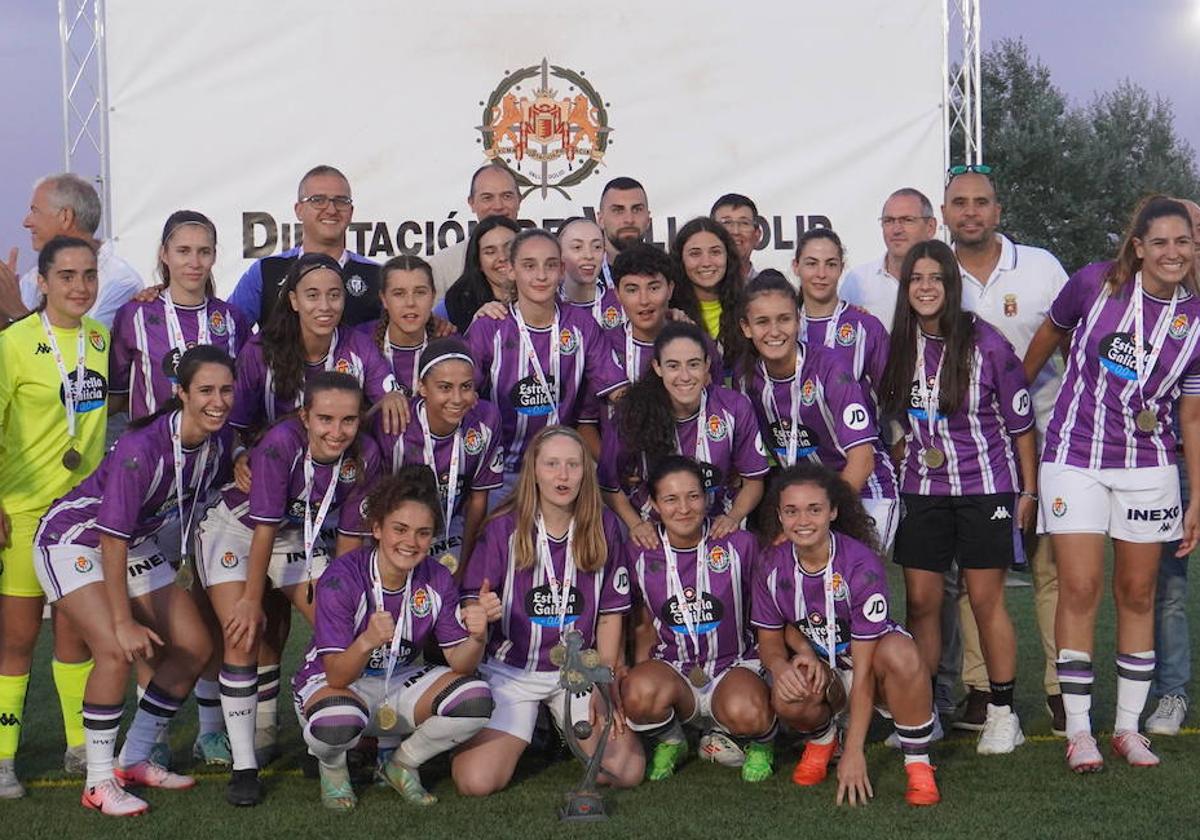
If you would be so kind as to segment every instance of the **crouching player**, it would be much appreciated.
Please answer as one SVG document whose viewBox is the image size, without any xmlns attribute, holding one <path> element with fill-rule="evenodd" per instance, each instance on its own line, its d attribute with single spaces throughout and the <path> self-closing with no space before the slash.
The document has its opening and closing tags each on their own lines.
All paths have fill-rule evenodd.
<svg viewBox="0 0 1200 840">
<path fill-rule="evenodd" d="M 643 606 L 637 632 L 636 661 L 622 683 L 622 700 L 631 728 L 656 740 L 649 780 L 658 782 L 671 776 L 688 749 L 682 724 L 690 723 L 748 741 L 740 771 L 747 782 L 765 781 L 772 773 L 775 719 L 748 623 L 753 570 L 758 552 L 756 537 L 738 529 L 719 539 L 711 536 L 702 471 L 696 461 L 677 454 L 662 457 L 649 471 L 648 482 L 651 502 L 662 521 L 658 549 L 642 549 L 633 556 L 633 577 Z"/>
<path fill-rule="evenodd" d="M 473 737 L 487 722 L 494 707 L 489 687 L 475 672 L 484 651 L 488 621 L 501 618 L 500 601 L 485 585 L 478 598 L 458 608 L 459 593 L 449 571 L 429 555 L 429 546 L 441 527 L 438 497 L 423 468 L 409 468 L 381 481 L 368 497 L 366 514 L 377 547 L 362 547 L 337 558 L 322 575 L 316 589 L 316 623 L 304 664 L 294 678 L 294 697 L 306 744 L 319 763 L 322 805 L 334 810 L 349 810 L 357 804 L 347 771 L 346 754 L 364 735 L 408 735 L 381 770 L 384 779 L 410 802 L 426 806 L 438 801 L 423 788 L 418 771 L 423 762 Z M 443 650 L 450 667 L 413 664 L 431 637 Z"/>
<path fill-rule="evenodd" d="M 908 781 L 906 800 L 913 805 L 933 805 L 941 799 L 927 753 L 934 727 L 930 678 L 911 637 L 889 617 L 886 573 L 876 551 L 874 530 L 859 498 L 846 482 L 823 466 L 807 463 L 784 470 L 777 478 L 764 507 L 764 539 L 772 547 L 762 554 L 755 582 L 751 622 L 757 629 L 760 658 L 773 678 L 772 704 L 780 720 L 810 737 L 792 778 L 798 785 L 816 785 L 824 779 L 836 745 L 835 714 L 849 693 L 849 718 L 838 773 L 837 802 L 864 803 L 873 795 L 864 757 L 864 744 L 874 705 L 889 708 L 905 758 Z"/>
</svg>

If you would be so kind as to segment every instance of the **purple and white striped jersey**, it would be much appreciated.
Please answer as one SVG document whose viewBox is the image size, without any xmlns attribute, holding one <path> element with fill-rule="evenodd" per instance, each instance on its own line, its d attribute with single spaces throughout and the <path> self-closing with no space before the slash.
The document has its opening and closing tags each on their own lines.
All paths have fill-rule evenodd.
<svg viewBox="0 0 1200 840">
<path fill-rule="evenodd" d="M 405 346 L 396 344 L 385 337 L 384 345 L 381 349 L 375 339 L 379 324 L 379 320 L 365 322 L 354 328 L 355 332 L 362 334 L 368 341 L 381 350 L 381 353 L 387 362 L 399 390 L 409 397 L 417 393 L 419 366 L 419 359 L 427 344 L 427 340 L 417 344 Z"/>
<path fill-rule="evenodd" d="M 1096 469 L 1165 466 L 1176 464 L 1176 440 L 1171 413 L 1178 395 L 1200 396 L 1200 301 L 1181 286 L 1175 313 L 1168 324 L 1165 314 L 1171 303 L 1143 292 L 1145 347 L 1161 347 L 1160 354 L 1142 389 L 1144 405 L 1137 386 L 1133 281 L 1127 282 L 1115 295 L 1109 295 L 1104 280 L 1109 263 L 1094 263 L 1073 274 L 1050 309 L 1050 318 L 1060 328 L 1073 331 L 1066 370 L 1046 435 L 1042 461 Z M 1144 407 L 1154 412 L 1159 422 L 1151 433 L 1139 431 L 1134 418 Z"/>
<path fill-rule="evenodd" d="M 489 402 L 480 399 L 463 417 L 459 427 L 462 435 L 455 515 L 460 514 L 466 495 L 472 490 L 489 490 L 503 485 L 503 449 L 500 443 L 500 412 Z M 419 397 L 411 405 L 411 421 L 402 435 L 385 433 L 377 417 L 373 425 L 373 433 L 381 451 L 384 471 L 392 475 L 405 465 L 426 464 L 425 435 L 417 417 L 424 400 Z M 438 477 L 438 486 L 444 490 L 447 485 L 455 434 L 440 436 L 431 433 L 434 469 Z"/>
<path fill-rule="evenodd" d="M 868 546 L 843 534 L 831 532 L 833 547 L 831 584 L 835 619 L 835 656 L 839 668 L 851 669 L 850 648 L 852 640 L 867 641 L 879 638 L 899 626 L 889 618 L 889 596 L 886 572 L 881 561 Z M 822 661 L 828 660 L 825 571 L 814 574 L 805 571 L 795 557 L 793 544 L 788 540 L 761 553 L 754 587 L 751 622 L 755 627 L 778 630 L 791 624 L 805 636 Z"/>
<path fill-rule="evenodd" d="M 806 459 L 839 472 L 846 466 L 846 453 L 855 446 L 871 445 L 875 467 L 859 493 L 866 499 L 894 499 L 897 495 L 897 482 L 892 461 L 880 440 L 876 410 L 865 386 L 836 360 L 833 352 L 819 345 L 815 350 L 810 346 L 805 351 L 800 373 L 802 385 L 799 389 L 799 431 L 796 450 L 797 461 Z M 763 364 L 758 363 L 747 381 L 740 383 L 752 404 L 765 440 L 779 465 L 786 463 L 791 435 L 792 394 L 796 376 L 777 380 L 766 373 Z"/>
<path fill-rule="evenodd" d="M 901 467 L 900 492 L 932 496 L 1016 493 L 1020 487 L 1012 438 L 1034 427 L 1034 414 L 1021 361 L 1003 335 L 987 322 L 975 316 L 975 338 L 967 392 L 958 410 L 949 418 L 937 411 L 932 434 L 918 378 L 922 375 L 920 365 L 915 370 L 907 411 L 903 418 L 906 429 L 906 457 Z M 925 388 L 932 389 L 944 346 L 941 337 L 926 335 L 924 363 Z M 930 447 L 942 451 L 945 462 L 936 468 L 928 466 L 921 455 Z"/>
<path fill-rule="evenodd" d="M 818 352 L 823 350 L 831 353 L 835 370 L 850 370 L 857 381 L 862 383 L 872 406 L 877 406 L 876 393 L 881 382 L 888 357 L 890 337 L 880 320 L 859 306 L 838 307 L 836 324 L 833 315 L 822 317 L 806 317 L 802 339 L 808 349 Z"/>
<path fill-rule="evenodd" d="M 289 417 L 270 428 L 248 453 L 252 477 L 250 494 L 245 494 L 231 482 L 222 489 L 223 500 L 232 514 L 250 530 L 259 524 L 273 524 L 285 528 L 302 528 L 305 514 L 305 456 L 308 450 L 307 432 L 298 417 Z M 364 518 L 365 497 L 380 471 L 379 449 L 371 436 L 360 431 L 357 441 L 358 455 L 344 457 L 339 469 L 336 461 L 327 464 L 313 459 L 313 481 L 308 500 L 310 515 L 315 518 L 330 482 L 336 479 L 337 485 L 328 513 L 327 526 L 337 521 L 337 531 L 348 536 L 361 537 L 371 536 Z"/>
<path fill-rule="evenodd" d="M 150 302 L 128 301 L 117 311 L 112 329 L 112 346 L 109 361 L 109 394 L 129 394 L 129 414 L 131 419 L 137 419 L 153 413 L 173 396 L 176 368 L 181 354 L 171 340 L 164 296 L 160 295 Z M 174 305 L 180 331 L 188 349 L 200 343 L 202 318 L 207 334 L 207 343 L 222 349 L 235 359 L 251 336 L 250 323 L 236 307 L 216 298 L 208 298 L 204 304 L 194 306 Z"/>
<path fill-rule="evenodd" d="M 567 298 L 560 286 L 559 296 L 560 303 L 585 312 L 605 331 L 614 330 L 625 324 L 626 319 L 625 314 L 614 288 L 601 281 L 596 286 L 598 297 L 589 302 L 578 302 Z"/>
<path fill-rule="evenodd" d="M 736 496 L 740 478 L 763 478 L 768 471 L 766 452 L 750 400 L 742 393 L 716 385 L 709 385 L 706 391 L 705 413 L 675 420 L 676 452 L 698 461 L 705 476 L 705 488 L 709 495 L 711 516 L 725 514 Z M 603 435 L 598 474 L 601 489 L 607 492 L 625 492 L 635 510 L 649 512 L 649 491 L 645 482 L 647 465 L 630 451 L 612 426 L 613 433 Z"/>
<path fill-rule="evenodd" d="M 526 445 L 536 433 L 551 423 L 554 404 L 539 382 L 535 368 L 522 351 L 518 323 L 511 313 L 501 320 L 482 316 L 471 323 L 466 338 L 476 363 L 476 383 L 481 393 L 499 409 L 503 430 L 502 443 L 505 450 L 506 472 L 519 471 Z M 558 342 L 559 374 L 557 407 L 558 423 L 573 427 L 582 407 L 585 390 L 603 397 L 626 384 L 624 372 L 605 349 L 601 329 L 589 315 L 574 307 L 558 306 L 557 313 L 559 332 L 553 339 Z M 556 389 L 551 362 L 551 327 L 531 328 L 529 332 L 533 350 L 551 389 Z"/>
<path fill-rule="evenodd" d="M 488 580 L 502 602 L 503 615 L 500 621 L 492 623 L 487 650 L 490 657 L 513 667 L 533 671 L 554 671 L 559 668 L 550 661 L 550 650 L 560 641 L 559 616 L 555 608 L 558 597 L 540 562 L 536 560 L 528 569 L 516 570 L 512 545 L 516 524 L 515 514 L 511 512 L 488 521 L 471 556 L 463 582 L 463 598 L 476 598 L 484 580 Z M 624 539 L 617 518 L 609 510 L 603 509 L 603 527 L 608 550 L 608 560 L 603 568 L 594 572 L 583 572 L 576 567 L 566 608 L 565 629 L 576 629 L 582 634 L 585 648 L 595 646 L 597 621 L 601 614 L 627 612 L 631 607 L 629 573 Z M 548 539 L 555 578 L 561 588 L 564 578 L 567 541 Z"/>
<path fill-rule="evenodd" d="M 651 654 L 653 658 L 669 663 L 682 672 L 697 663 L 713 678 L 739 660 L 754 658 L 757 654 L 749 623 L 752 584 L 758 553 L 757 538 L 747 531 L 735 530 L 720 540 L 710 539 L 702 541 L 703 555 L 696 558 L 701 545 L 673 550 L 682 592 L 678 592 L 671 581 L 663 548 L 648 550 L 631 547 L 632 571 L 640 602 L 648 608 L 658 641 Z M 697 640 L 691 641 L 683 610 L 690 615 Z"/>
<path fill-rule="evenodd" d="M 253 336 L 246 344 L 238 359 L 234 404 L 229 422 L 238 429 L 256 428 L 271 423 L 300 407 L 303 400 L 302 392 L 289 400 L 276 395 L 273 383 L 274 377 L 264 359 L 261 333 Z M 304 382 L 326 369 L 353 375 L 363 387 L 366 401 L 374 404 L 396 388 L 396 381 L 379 349 L 367 337 L 348 328 L 342 327 L 334 331 L 329 353 L 322 361 L 304 364 Z"/>
<path fill-rule="evenodd" d="M 101 534 L 108 534 L 136 545 L 171 523 L 178 528 L 180 507 L 176 492 L 172 438 L 172 425 L 179 413 L 171 411 L 142 428 L 128 430 L 105 456 L 98 468 L 71 491 L 52 504 L 42 518 L 35 541 L 39 547 L 71 544 L 97 548 Z M 206 466 L 199 489 L 194 491 L 203 445 L 192 448 L 182 447 L 183 514 L 190 515 L 195 492 L 201 496 L 192 519 L 193 527 L 201 521 L 210 492 L 232 477 L 231 457 L 233 433 L 228 425 L 209 438 Z"/>
<path fill-rule="evenodd" d="M 372 559 L 375 549 L 363 546 L 334 559 L 317 581 L 315 589 L 315 618 L 312 638 L 302 664 L 293 678 L 293 686 L 298 691 L 315 676 L 325 672 L 321 658 L 324 654 L 345 652 L 366 628 L 375 609 L 372 575 Z M 411 571 L 407 611 L 411 624 L 411 634 L 400 642 L 395 668 L 412 665 L 424 650 L 427 640 L 432 639 L 443 649 L 457 646 L 469 637 L 458 617 L 459 591 L 448 571 L 431 558 L 426 558 Z M 396 621 L 397 630 L 402 631 L 403 590 L 383 590 L 384 607 Z M 381 645 L 373 651 L 363 671 L 364 676 L 384 676 L 390 649 Z"/>
<path fill-rule="evenodd" d="M 621 329 L 605 330 L 602 335 L 603 342 L 614 362 L 620 366 L 631 384 L 641 379 L 651 367 L 654 354 L 653 341 L 644 342 L 634 338 L 631 327 L 627 324 Z M 615 410 L 592 392 L 584 395 L 584 402 L 578 417 L 580 423 L 604 423 L 606 429 L 608 423 L 615 419 Z M 719 384 L 724 383 L 724 371 L 721 353 L 716 343 L 705 333 L 703 337 L 710 362 L 709 371 L 712 383 Z"/>
</svg>

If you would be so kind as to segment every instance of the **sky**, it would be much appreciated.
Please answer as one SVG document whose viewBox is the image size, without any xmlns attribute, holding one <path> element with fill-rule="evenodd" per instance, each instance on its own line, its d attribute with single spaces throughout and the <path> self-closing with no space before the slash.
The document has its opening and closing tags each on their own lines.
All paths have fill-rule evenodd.
<svg viewBox="0 0 1200 840">
<path fill-rule="evenodd" d="M 983 48 L 1002 38 L 1023 38 L 1030 50 L 1050 68 L 1053 81 L 1075 102 L 1082 104 L 1126 78 L 1173 102 L 1177 132 L 1200 151 L 1200 0 L 993 0 L 981 0 Z M 22 271 L 35 263 L 27 232 L 20 227 L 28 206 L 31 183 L 42 175 L 64 169 L 61 63 L 58 34 L 57 5 L 53 0 L 4 0 L 0 20 L 0 158 L 0 258 L 7 259 L 10 247 L 20 247 L 19 264 Z"/>
</svg>

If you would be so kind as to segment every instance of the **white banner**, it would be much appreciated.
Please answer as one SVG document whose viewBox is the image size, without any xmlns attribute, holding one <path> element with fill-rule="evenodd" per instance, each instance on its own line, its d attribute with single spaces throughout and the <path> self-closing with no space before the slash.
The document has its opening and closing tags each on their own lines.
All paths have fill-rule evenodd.
<svg viewBox="0 0 1200 840">
<path fill-rule="evenodd" d="M 494 152 L 518 172 L 527 191 L 520 216 L 539 225 L 595 209 L 603 183 L 619 174 L 635 177 L 647 187 L 656 242 L 667 243 L 675 230 L 726 192 L 746 193 L 758 203 L 765 237 L 754 264 L 787 269 L 797 236 L 813 225 L 831 225 L 844 236 L 850 264 L 870 259 L 883 250 L 877 220 L 884 197 L 899 186 L 917 186 L 939 204 L 942 170 L 942 0 L 846 0 L 840 3 L 740 4 L 710 0 L 652 3 L 612 0 L 600 6 L 556 6 L 519 0 L 496 5 L 452 0 L 426 4 L 365 0 L 340 4 L 295 0 L 282 4 L 216 0 L 197 3 L 108 0 L 106 21 L 112 221 L 120 253 L 149 278 L 164 219 L 177 208 L 197 209 L 215 219 L 219 233 L 218 288 L 227 295 L 251 259 L 291 246 L 299 227 L 292 209 L 299 177 L 316 163 L 334 164 L 349 176 L 356 204 L 347 247 L 381 261 L 396 253 L 428 254 L 461 238 L 474 218 L 466 204 L 469 175 Z"/>
</svg>

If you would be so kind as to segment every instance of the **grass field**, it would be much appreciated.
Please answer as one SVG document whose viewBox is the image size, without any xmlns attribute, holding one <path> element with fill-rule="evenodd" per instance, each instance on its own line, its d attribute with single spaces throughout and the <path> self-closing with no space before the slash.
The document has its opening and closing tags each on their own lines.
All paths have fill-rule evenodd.
<svg viewBox="0 0 1200 840">
<path fill-rule="evenodd" d="M 816 789 L 802 790 L 789 783 L 795 752 L 780 749 L 775 777 L 759 785 L 743 784 L 735 771 L 690 760 L 674 779 L 607 796 L 612 818 L 605 823 L 563 825 L 555 815 L 563 794 L 581 775 L 577 762 L 530 760 L 521 765 L 517 781 L 507 791 L 482 801 L 459 798 L 448 778 L 446 761 L 436 762 L 424 776 L 442 802 L 425 810 L 407 806 L 390 789 L 360 788 L 359 808 L 351 814 L 333 814 L 320 807 L 316 781 L 303 778 L 299 766 L 303 748 L 290 705 L 279 711 L 284 756 L 264 772 L 269 799 L 256 809 L 233 809 L 223 801 L 224 775 L 201 772 L 197 789 L 181 793 L 147 791 L 152 813 L 133 820 L 108 819 L 79 807 L 81 781 L 61 774 L 61 724 L 48 668 L 49 640 L 43 636 L 28 702 L 25 733 L 18 768 L 31 793 L 24 800 L 0 803 L 5 838 L 137 837 L 217 838 L 392 836 L 431 838 L 655 837 L 673 840 L 695 837 L 853 837 L 871 840 L 908 836 L 968 840 L 995 837 L 1192 837 L 1200 835 L 1200 806 L 1195 798 L 1200 732 L 1190 728 L 1182 736 L 1154 741 L 1164 763 L 1159 768 L 1134 770 L 1111 758 L 1105 738 L 1101 744 L 1109 763 L 1104 773 L 1079 778 L 1065 771 L 1063 741 L 1051 736 L 1041 694 L 1041 657 L 1033 627 L 1032 590 L 1027 587 L 1007 590 L 1021 645 L 1017 704 L 1029 742 L 1010 756 L 984 758 L 975 754 L 973 739 L 954 733 L 933 749 L 944 803 L 932 809 L 911 809 L 904 805 L 902 759 L 878 741 L 889 731 L 877 722 L 867 756 L 877 797 L 864 809 L 835 808 L 833 779 Z M 1109 730 L 1113 718 L 1112 611 L 1108 600 L 1102 613 L 1097 666 L 1096 726 Z M 196 713 L 189 702 L 172 731 L 177 769 L 189 763 Z M 288 661 L 295 662 L 304 639 L 293 638 Z M 1193 624 L 1193 647 L 1200 643 L 1197 622 Z M 1193 587 L 1191 607 L 1199 600 Z"/>
</svg>

